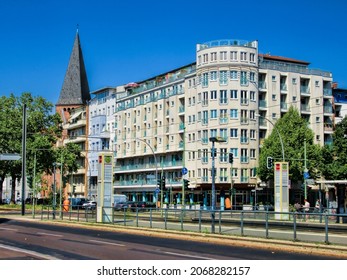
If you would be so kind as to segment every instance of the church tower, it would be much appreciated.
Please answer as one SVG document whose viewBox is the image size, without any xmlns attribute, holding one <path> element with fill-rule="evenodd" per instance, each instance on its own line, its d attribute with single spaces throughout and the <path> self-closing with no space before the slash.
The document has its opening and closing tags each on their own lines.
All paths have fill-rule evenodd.
<svg viewBox="0 0 347 280">
<path fill-rule="evenodd" d="M 72 51 L 62 87 L 58 101 L 56 104 L 56 112 L 60 114 L 64 122 L 68 120 L 70 115 L 70 111 L 81 106 L 86 105 L 90 98 L 90 94 L 88 82 L 87 78 L 79 35 L 78 31 L 77 31 Z"/>
</svg>

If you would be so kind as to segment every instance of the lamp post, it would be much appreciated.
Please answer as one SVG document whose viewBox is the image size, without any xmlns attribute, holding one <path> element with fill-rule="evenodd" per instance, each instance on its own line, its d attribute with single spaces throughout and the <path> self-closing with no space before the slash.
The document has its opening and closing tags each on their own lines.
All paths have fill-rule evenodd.
<svg viewBox="0 0 347 280">
<path fill-rule="evenodd" d="M 215 216 L 216 200 L 215 181 L 215 153 L 216 155 L 215 149 L 215 145 L 216 141 L 218 143 L 226 142 L 226 140 L 224 138 L 220 137 L 210 137 L 209 140 L 212 144 L 211 154 L 212 160 L 212 188 L 211 193 L 212 191 L 211 215 L 211 233 L 215 233 Z"/>
<path fill-rule="evenodd" d="M 155 175 L 156 179 L 155 179 L 156 181 L 154 182 L 158 182 L 158 168 L 157 159 L 154 151 L 151 145 L 144 140 L 139 138 L 135 138 L 140 141 L 141 141 L 147 145 L 151 150 L 154 157 L 156 170 L 155 171 Z M 162 191 L 161 189 L 161 201 L 162 199 L 162 195 L 163 197 Z M 162 206 L 162 200 L 161 202 L 161 208 Z M 156 206 L 157 208 L 157 204 L 156 202 Z"/>
<path fill-rule="evenodd" d="M 279 132 L 279 131 L 272 121 L 271 121 L 267 118 L 259 114 L 255 114 L 255 116 L 263 118 L 272 124 L 272 125 L 276 131 L 278 135 L 281 145 L 282 153 L 282 159 L 283 163 L 285 161 L 285 157 L 284 148 L 283 141 L 280 133 Z"/>
</svg>

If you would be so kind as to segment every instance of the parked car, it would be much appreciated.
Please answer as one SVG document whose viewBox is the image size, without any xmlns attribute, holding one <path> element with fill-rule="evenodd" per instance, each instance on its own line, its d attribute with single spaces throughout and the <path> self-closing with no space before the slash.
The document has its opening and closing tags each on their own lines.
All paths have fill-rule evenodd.
<svg viewBox="0 0 347 280">
<path fill-rule="evenodd" d="M 69 198 L 70 204 L 72 207 L 72 209 L 78 209 L 82 208 L 82 205 L 87 202 L 89 201 L 85 198 Z"/>
<path fill-rule="evenodd" d="M 82 208 L 85 209 L 92 210 L 90 209 L 95 209 L 97 205 L 98 204 L 94 201 L 90 201 L 83 203 Z"/>
<path fill-rule="evenodd" d="M 114 196 L 114 210 L 122 210 L 128 208 L 128 199 L 126 195 L 116 194 Z"/>
<path fill-rule="evenodd" d="M 133 201 L 128 203 L 128 207 L 131 211 L 135 212 L 137 208 L 139 212 L 140 211 L 149 211 L 151 207 L 152 208 L 155 208 L 156 206 L 156 204 L 152 202 L 144 201 Z"/>
</svg>

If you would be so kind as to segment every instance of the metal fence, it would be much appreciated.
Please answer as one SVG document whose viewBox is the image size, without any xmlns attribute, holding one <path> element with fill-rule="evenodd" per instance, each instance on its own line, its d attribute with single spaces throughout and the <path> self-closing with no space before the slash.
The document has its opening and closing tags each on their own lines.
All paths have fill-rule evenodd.
<svg viewBox="0 0 347 280">
<path fill-rule="evenodd" d="M 124 226 L 159 229 L 164 230 L 184 231 L 225 235 L 247 236 L 274 239 L 300 241 L 319 243 L 347 245 L 347 214 L 336 214 L 328 211 L 314 212 L 286 212 L 238 210 L 215 211 L 203 210 L 178 209 L 158 208 L 137 208 L 117 210 L 110 208 L 102 208 L 100 213 L 108 218 L 104 222 L 116 226 Z M 50 205 L 33 211 L 33 218 L 46 219 L 57 219 L 81 222 L 97 222 L 97 212 L 95 208 L 87 209 L 83 209 L 80 207 L 64 209 L 61 211 L 54 210 Z"/>
</svg>

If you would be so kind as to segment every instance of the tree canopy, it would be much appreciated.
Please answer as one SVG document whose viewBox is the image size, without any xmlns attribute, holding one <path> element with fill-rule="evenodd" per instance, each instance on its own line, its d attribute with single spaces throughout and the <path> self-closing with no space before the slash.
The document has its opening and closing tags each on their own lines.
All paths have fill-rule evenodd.
<svg viewBox="0 0 347 280">
<path fill-rule="evenodd" d="M 333 142 L 332 146 L 328 145 L 324 147 L 322 152 L 323 154 L 324 164 L 322 164 L 322 172 L 326 180 L 340 180 L 347 179 L 347 116 L 341 122 L 336 125 L 335 130 L 333 136 Z"/>
<path fill-rule="evenodd" d="M 8 97 L 4 96 L 0 97 L 0 153 L 15 153 L 22 154 L 23 112 L 24 103 L 26 104 L 27 122 L 26 153 L 27 164 L 26 173 L 33 174 L 34 170 L 34 166 L 36 163 L 36 172 L 40 174 L 45 173 L 52 174 L 53 166 L 53 162 L 59 162 L 63 154 L 66 168 L 70 170 L 76 170 L 75 155 L 79 153 L 78 149 L 73 146 L 56 149 L 55 145 L 57 141 L 61 136 L 62 131 L 61 124 L 61 119 L 58 113 L 52 114 L 53 104 L 41 97 L 35 97 L 30 93 L 23 93 L 21 96 L 17 97 L 12 94 Z M 15 184 L 16 180 L 21 178 L 22 166 L 22 161 L 0 161 L 0 199 L 2 195 L 3 182 L 6 176 L 12 176 L 12 183 L 11 200 L 15 201 Z"/>
<path fill-rule="evenodd" d="M 275 123 L 275 125 L 269 137 L 265 139 L 261 147 L 258 174 L 261 180 L 266 181 L 273 178 L 274 171 L 267 168 L 267 157 L 273 157 L 275 162 L 278 161 L 282 161 L 282 150 L 279 135 L 280 134 L 283 141 L 285 161 L 289 162 L 290 178 L 293 185 L 303 180 L 304 164 L 304 144 L 306 141 L 306 158 L 307 168 L 312 179 L 319 176 L 319 167 L 321 160 L 321 149 L 319 145 L 313 143 L 314 137 L 314 133 L 308 126 L 307 122 L 300 115 L 297 109 L 290 107 L 287 113 Z"/>
</svg>

